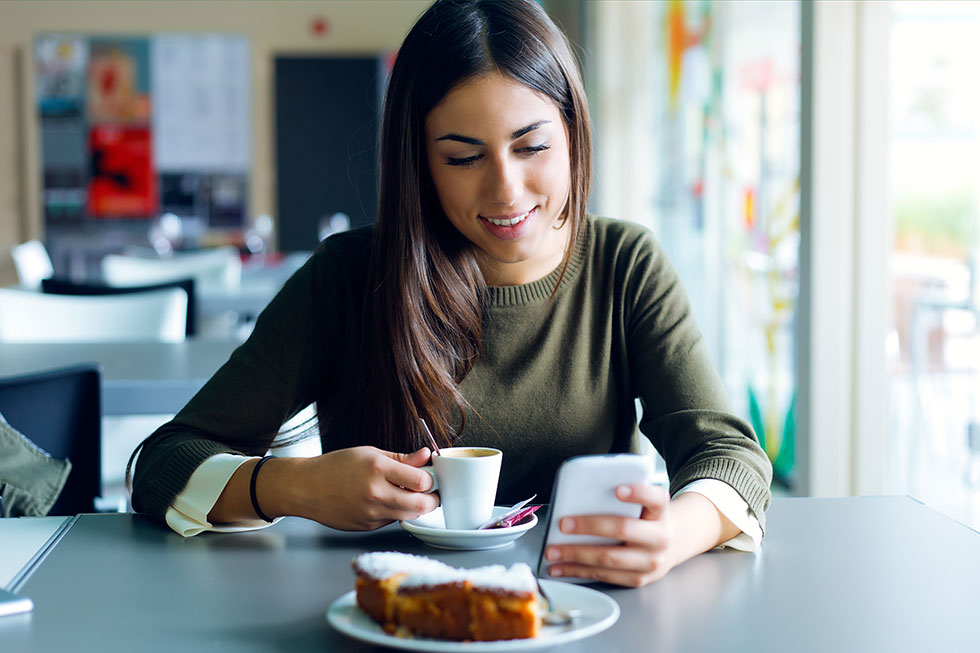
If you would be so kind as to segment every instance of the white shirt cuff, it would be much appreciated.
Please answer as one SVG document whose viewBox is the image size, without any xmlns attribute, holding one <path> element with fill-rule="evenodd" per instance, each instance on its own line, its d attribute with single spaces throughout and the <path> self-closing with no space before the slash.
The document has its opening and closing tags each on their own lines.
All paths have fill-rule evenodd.
<svg viewBox="0 0 980 653">
<path fill-rule="evenodd" d="M 699 479 L 688 484 L 678 491 L 674 496 L 687 492 L 694 492 L 708 499 L 715 507 L 721 513 L 743 532 L 721 544 L 717 548 L 730 547 L 737 550 L 749 552 L 754 552 L 759 549 L 763 535 L 759 521 L 750 511 L 748 505 L 735 489 L 726 483 L 716 479 Z"/>
<path fill-rule="evenodd" d="M 214 525 L 207 521 L 207 516 L 220 496 L 232 475 L 243 464 L 252 458 L 231 454 L 217 454 L 205 460 L 192 474 L 186 486 L 177 496 L 165 515 L 165 520 L 172 530 L 185 537 L 190 537 L 205 531 L 220 532 L 235 532 L 262 529 L 272 524 L 260 519 Z"/>
</svg>

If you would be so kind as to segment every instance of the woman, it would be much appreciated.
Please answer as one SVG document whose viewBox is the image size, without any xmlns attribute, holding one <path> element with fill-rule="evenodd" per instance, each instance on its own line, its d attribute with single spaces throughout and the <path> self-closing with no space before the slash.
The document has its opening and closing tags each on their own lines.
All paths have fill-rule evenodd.
<svg viewBox="0 0 980 653">
<path fill-rule="evenodd" d="M 375 226 L 328 238 L 260 316 L 252 336 L 174 419 L 147 439 L 135 473 L 133 505 L 189 534 L 214 525 L 296 514 L 339 529 L 364 530 L 427 513 L 438 505 L 420 468 L 430 459 L 417 425 L 423 417 L 442 442 L 497 447 L 506 452 L 497 499 L 505 503 L 532 495 L 549 496 L 557 467 L 570 455 L 640 450 L 644 435 L 666 459 L 673 496 L 652 486 L 621 486 L 618 498 L 644 506 L 640 519 L 586 515 L 561 524 L 566 531 L 614 536 L 626 545 L 550 547 L 554 572 L 636 587 L 658 579 L 678 563 L 717 545 L 758 546 L 772 471 L 749 426 L 732 416 L 675 272 L 649 233 L 635 225 L 586 216 L 591 172 L 590 123 L 582 84 L 568 43 L 535 2 L 444 1 L 434 3 L 407 35 L 392 71 L 382 120 L 380 206 Z M 284 420 L 315 401 L 324 455 L 304 459 L 260 460 Z M 636 430 L 636 397 L 644 404 L 642 435 Z"/>
</svg>

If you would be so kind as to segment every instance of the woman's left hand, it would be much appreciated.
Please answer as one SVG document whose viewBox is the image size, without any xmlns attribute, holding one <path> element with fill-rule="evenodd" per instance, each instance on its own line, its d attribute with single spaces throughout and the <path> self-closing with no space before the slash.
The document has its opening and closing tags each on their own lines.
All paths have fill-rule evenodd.
<svg viewBox="0 0 980 653">
<path fill-rule="evenodd" d="M 555 562 L 550 568 L 552 576 L 572 576 L 631 587 L 640 587 L 662 578 L 678 561 L 675 555 L 676 536 L 671 513 L 671 502 L 667 491 L 662 487 L 642 484 L 620 485 L 616 491 L 617 497 L 623 502 L 640 504 L 642 508 L 640 518 L 634 518 L 612 515 L 580 515 L 562 518 L 558 526 L 563 533 L 596 535 L 619 540 L 623 544 L 603 545 L 551 545 L 546 552 L 547 560 Z"/>
</svg>

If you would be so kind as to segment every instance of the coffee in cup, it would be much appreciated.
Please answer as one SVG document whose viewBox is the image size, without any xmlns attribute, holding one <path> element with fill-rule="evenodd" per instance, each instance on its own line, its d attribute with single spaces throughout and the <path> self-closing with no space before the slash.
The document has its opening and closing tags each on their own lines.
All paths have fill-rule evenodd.
<svg viewBox="0 0 980 653">
<path fill-rule="evenodd" d="M 439 490 L 446 528 L 454 530 L 472 530 L 487 522 L 492 516 L 502 458 L 501 450 L 485 447 L 454 447 L 440 449 L 439 454 L 433 453 L 430 466 L 421 468 L 433 478 L 433 491 Z"/>
</svg>

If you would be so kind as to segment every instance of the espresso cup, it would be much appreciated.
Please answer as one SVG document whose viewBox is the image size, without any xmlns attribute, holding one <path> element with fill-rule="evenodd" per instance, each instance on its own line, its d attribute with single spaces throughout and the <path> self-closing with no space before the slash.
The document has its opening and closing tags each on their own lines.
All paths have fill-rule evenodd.
<svg viewBox="0 0 980 653">
<path fill-rule="evenodd" d="M 472 530 L 491 520 L 502 458 L 501 450 L 484 447 L 454 447 L 440 449 L 440 453 L 431 455 L 431 466 L 421 468 L 433 478 L 433 491 L 439 490 L 446 528 L 453 530 Z"/>
</svg>

